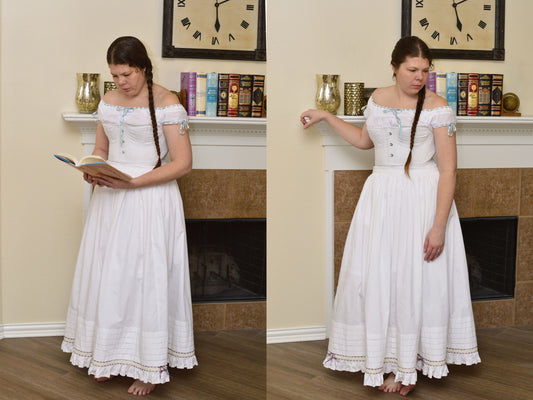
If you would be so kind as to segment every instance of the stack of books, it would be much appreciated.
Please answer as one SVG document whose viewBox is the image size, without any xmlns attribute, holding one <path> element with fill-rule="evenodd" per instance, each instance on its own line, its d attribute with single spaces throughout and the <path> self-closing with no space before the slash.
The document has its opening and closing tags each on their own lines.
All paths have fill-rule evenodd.
<svg viewBox="0 0 533 400">
<path fill-rule="evenodd" d="M 185 72 L 181 72 L 181 86 L 182 102 L 186 109 L 189 116 L 222 117 L 250 117 L 257 118 L 266 117 L 266 97 L 264 93 L 265 76 L 248 74 Z"/>
<path fill-rule="evenodd" d="M 430 72 L 427 83 L 428 89 L 433 91 L 447 100 L 448 103 L 455 112 L 457 116 L 502 116 L 503 82 L 503 74 L 463 73 L 447 72 L 449 73 Z"/>
</svg>

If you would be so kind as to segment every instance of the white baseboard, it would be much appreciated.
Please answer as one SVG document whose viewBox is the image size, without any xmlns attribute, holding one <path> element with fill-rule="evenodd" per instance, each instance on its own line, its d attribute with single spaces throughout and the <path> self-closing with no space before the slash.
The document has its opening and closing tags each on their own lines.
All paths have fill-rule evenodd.
<svg viewBox="0 0 533 400">
<path fill-rule="evenodd" d="M 313 327 L 304 327 L 280 329 L 267 329 L 267 344 L 294 342 L 306 341 L 323 340 L 327 338 L 327 330 L 326 326 L 317 326 Z"/>
<path fill-rule="evenodd" d="M 50 336 L 61 336 L 64 334 L 65 322 L 51 322 L 49 323 L 32 323 L 8 324 L 0 325 L 0 339 L 5 338 L 39 337 Z"/>
</svg>

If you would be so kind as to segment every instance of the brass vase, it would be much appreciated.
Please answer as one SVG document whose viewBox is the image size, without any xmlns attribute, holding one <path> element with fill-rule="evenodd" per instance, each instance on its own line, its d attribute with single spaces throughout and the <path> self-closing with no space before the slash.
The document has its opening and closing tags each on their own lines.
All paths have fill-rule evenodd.
<svg viewBox="0 0 533 400">
<path fill-rule="evenodd" d="M 99 79 L 100 74 L 96 73 L 77 73 L 77 77 L 78 85 L 76 95 L 76 103 L 80 113 L 92 113 L 96 111 L 100 100 Z"/>
<path fill-rule="evenodd" d="M 362 109 L 365 103 L 364 98 L 364 83 L 358 82 L 344 83 L 344 115 L 355 116 L 363 115 Z"/>
<path fill-rule="evenodd" d="M 325 110 L 335 115 L 340 104 L 341 100 L 340 92 L 338 87 L 339 75 L 317 74 L 317 83 L 316 106 L 318 109 Z"/>
</svg>

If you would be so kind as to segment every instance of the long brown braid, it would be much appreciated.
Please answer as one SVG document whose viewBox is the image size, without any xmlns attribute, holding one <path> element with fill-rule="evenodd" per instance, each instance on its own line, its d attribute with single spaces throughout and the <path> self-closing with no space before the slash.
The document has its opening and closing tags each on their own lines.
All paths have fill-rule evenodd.
<svg viewBox="0 0 533 400">
<path fill-rule="evenodd" d="M 391 55 L 391 65 L 397 69 L 405 61 L 407 57 L 420 57 L 428 60 L 430 68 L 432 65 L 432 57 L 429 49 L 425 42 L 415 36 L 402 37 L 396 44 Z M 420 115 L 423 108 L 426 92 L 426 87 L 424 86 L 418 93 L 417 105 L 411 129 L 410 144 L 410 149 L 408 157 L 404 168 L 406 173 L 409 177 L 409 168 L 411 161 L 416 130 Z"/>
<path fill-rule="evenodd" d="M 404 167 L 405 172 L 409 177 L 409 168 L 411 161 L 412 157 L 412 153 L 417 125 L 422 110 L 426 92 L 426 87 L 424 86 L 418 93 L 418 97 L 416 109 L 412 125 L 410 139 L 410 151 Z"/>
<path fill-rule="evenodd" d="M 131 36 L 124 36 L 116 39 L 109 47 L 107 53 L 107 61 L 108 65 L 115 64 L 117 65 L 124 64 L 144 70 L 146 80 L 148 89 L 149 110 L 153 129 L 153 134 L 158 160 L 154 168 L 161 166 L 161 154 L 154 103 L 153 92 L 153 77 L 152 64 L 145 47 L 139 39 Z"/>
</svg>

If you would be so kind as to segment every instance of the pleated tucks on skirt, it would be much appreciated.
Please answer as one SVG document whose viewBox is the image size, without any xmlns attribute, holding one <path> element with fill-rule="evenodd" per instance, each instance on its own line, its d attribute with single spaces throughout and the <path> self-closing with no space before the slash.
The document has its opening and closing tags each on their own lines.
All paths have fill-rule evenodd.
<svg viewBox="0 0 533 400">
<path fill-rule="evenodd" d="M 461 230 L 455 204 L 452 205 L 447 225 L 444 251 L 434 262 L 425 262 L 423 250 L 425 237 L 434 222 L 439 174 L 436 165 L 432 162 L 410 168 L 410 178 L 403 172 L 403 167 L 376 166 L 364 186 L 347 236 L 331 322 L 329 347 L 324 366 L 330 369 L 365 373 L 364 385 L 377 386 L 383 384 L 383 374 L 393 372 L 403 385 L 416 384 L 418 370 L 429 377 L 440 378 L 448 374 L 447 364 L 474 364 L 479 362 L 468 280 L 468 273 Z"/>
<path fill-rule="evenodd" d="M 108 377 L 112 375 L 123 375 L 155 384 L 167 382 L 169 378 L 168 367 L 191 368 L 197 365 L 194 349 L 193 326 L 186 237 L 182 203 L 177 184 L 173 182 L 139 189 L 124 190 L 96 187 L 92 198 L 77 262 L 62 349 L 70 353 L 72 364 L 89 369 L 88 373 L 97 377 Z"/>
</svg>

